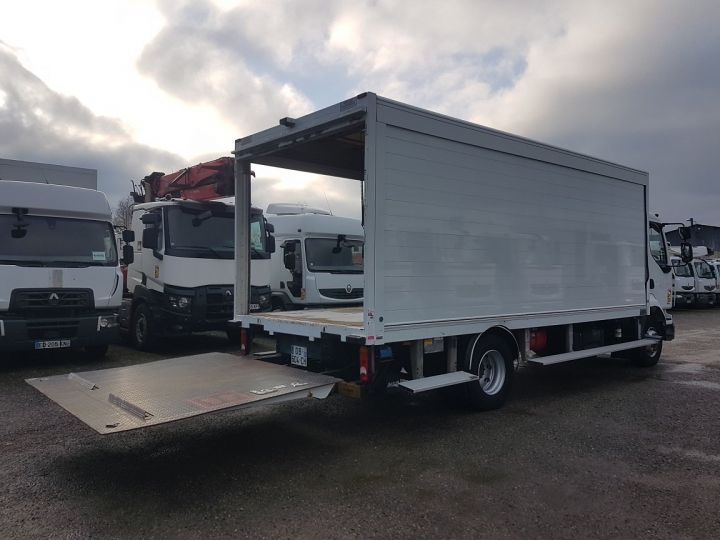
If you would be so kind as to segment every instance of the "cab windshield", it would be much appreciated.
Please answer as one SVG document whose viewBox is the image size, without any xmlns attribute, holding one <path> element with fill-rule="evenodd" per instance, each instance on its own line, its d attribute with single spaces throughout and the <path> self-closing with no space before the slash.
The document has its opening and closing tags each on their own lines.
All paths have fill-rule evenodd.
<svg viewBox="0 0 720 540">
<path fill-rule="evenodd" d="M 335 238 L 314 238 L 305 240 L 306 263 L 309 271 L 314 272 L 345 273 L 363 273 L 364 242 L 359 240 L 339 240 Z"/>
<path fill-rule="evenodd" d="M 21 222 L 16 215 L 0 215 L 0 264 L 13 264 L 25 266 L 68 267 L 107 266 L 116 266 L 118 261 L 114 231 L 110 223 L 100 221 L 40 216 L 24 215 Z"/>
<path fill-rule="evenodd" d="M 708 263 L 704 261 L 697 261 L 694 263 L 696 275 L 700 278 L 709 278 L 711 279 L 715 277 L 712 269 Z"/>
<path fill-rule="evenodd" d="M 215 259 L 234 259 L 235 242 L 234 207 L 191 205 L 166 207 L 165 253 L 172 256 Z M 252 214 L 250 224 L 251 246 L 251 259 L 262 259 L 270 257 L 266 250 L 266 237 L 263 216 L 259 214 Z"/>
<path fill-rule="evenodd" d="M 674 271 L 676 276 L 681 277 L 693 277 L 693 272 L 691 266 L 688 264 L 682 264 L 679 259 L 673 259 L 673 264 L 679 266 L 674 266 Z"/>
</svg>

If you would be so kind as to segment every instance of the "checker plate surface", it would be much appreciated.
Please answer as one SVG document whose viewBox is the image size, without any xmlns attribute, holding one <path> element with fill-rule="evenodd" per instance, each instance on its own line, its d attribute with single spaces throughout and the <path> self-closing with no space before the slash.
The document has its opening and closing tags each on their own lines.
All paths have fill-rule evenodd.
<svg viewBox="0 0 720 540">
<path fill-rule="evenodd" d="M 328 396 L 338 379 L 324 375 L 225 353 L 209 353 L 116 368 L 29 379 L 28 383 L 99 433 L 105 434 L 151 426 L 220 410 L 313 397 L 322 399 Z"/>
</svg>

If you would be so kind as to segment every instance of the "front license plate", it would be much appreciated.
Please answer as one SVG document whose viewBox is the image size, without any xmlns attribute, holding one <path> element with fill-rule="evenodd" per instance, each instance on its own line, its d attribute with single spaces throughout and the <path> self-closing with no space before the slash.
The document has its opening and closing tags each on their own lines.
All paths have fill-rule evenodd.
<svg viewBox="0 0 720 540">
<path fill-rule="evenodd" d="M 258 304 L 249 304 L 249 310 L 252 311 L 259 311 L 260 309 L 260 305 Z"/>
<path fill-rule="evenodd" d="M 291 349 L 291 364 L 303 367 L 307 367 L 307 347 L 293 345 Z"/>
<path fill-rule="evenodd" d="M 46 341 L 35 341 L 35 350 L 45 349 L 68 348 L 71 346 L 70 340 L 50 340 Z"/>
</svg>

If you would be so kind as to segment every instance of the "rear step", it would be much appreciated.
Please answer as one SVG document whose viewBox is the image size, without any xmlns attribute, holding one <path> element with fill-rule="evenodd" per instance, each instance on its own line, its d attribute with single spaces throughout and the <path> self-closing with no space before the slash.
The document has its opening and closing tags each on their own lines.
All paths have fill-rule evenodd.
<svg viewBox="0 0 720 540">
<path fill-rule="evenodd" d="M 470 382 L 478 380 L 479 376 L 462 371 L 457 371 L 444 374 L 400 382 L 399 386 L 404 389 L 409 391 L 414 394 L 460 384 L 464 384 Z"/>
<path fill-rule="evenodd" d="M 309 397 L 325 399 L 340 379 L 289 367 L 224 353 L 208 353 L 130 366 L 47 377 L 27 379 L 28 383 L 99 433 L 106 434 L 156 425 L 220 410 L 289 401 Z"/>
</svg>

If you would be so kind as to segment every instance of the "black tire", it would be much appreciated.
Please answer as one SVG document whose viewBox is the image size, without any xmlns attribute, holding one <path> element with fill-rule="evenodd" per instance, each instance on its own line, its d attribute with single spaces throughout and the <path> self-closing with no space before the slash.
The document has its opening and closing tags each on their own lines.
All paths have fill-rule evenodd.
<svg viewBox="0 0 720 540">
<path fill-rule="evenodd" d="M 134 347 L 142 351 L 150 351 L 154 345 L 153 325 L 152 316 L 150 310 L 145 303 L 140 303 L 135 308 L 131 320 L 131 325 L 129 331 L 131 341 Z"/>
<path fill-rule="evenodd" d="M 655 366 L 658 362 L 662 353 L 663 341 L 659 341 L 656 345 L 646 346 L 632 351 L 631 359 L 634 365 L 641 367 L 650 367 Z M 662 335 L 662 325 L 656 320 L 652 320 L 648 322 L 648 326 L 643 335 L 651 334 Z"/>
<path fill-rule="evenodd" d="M 490 410 L 499 408 L 504 404 L 511 388 L 514 375 L 514 362 L 516 353 L 506 340 L 496 335 L 479 335 L 470 339 L 466 348 L 463 369 L 467 372 L 478 375 L 480 379 L 464 385 L 466 387 L 468 404 L 476 410 Z"/>
<path fill-rule="evenodd" d="M 86 357 L 91 360 L 95 360 L 103 358 L 106 354 L 109 348 L 108 343 L 103 345 L 87 346 L 84 350 Z"/>
</svg>

